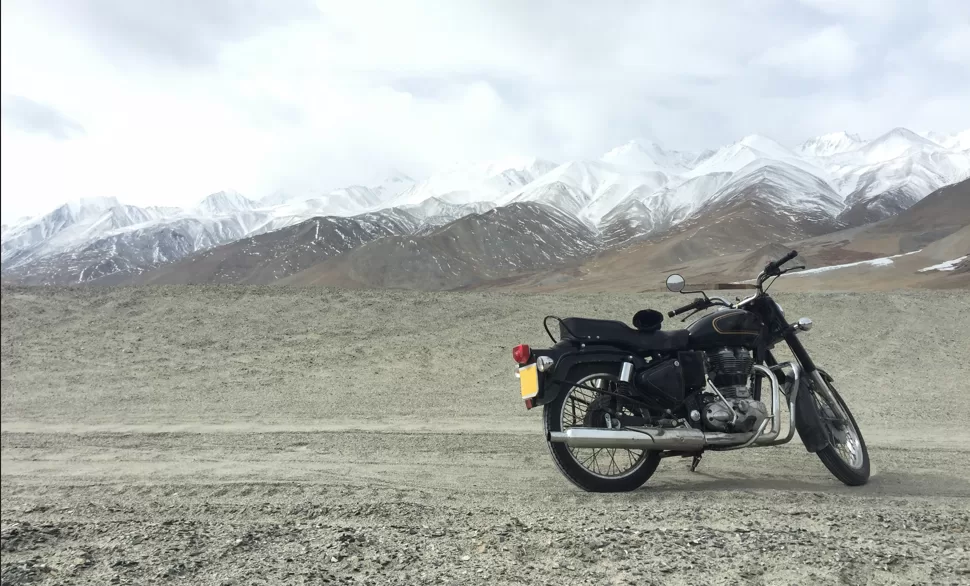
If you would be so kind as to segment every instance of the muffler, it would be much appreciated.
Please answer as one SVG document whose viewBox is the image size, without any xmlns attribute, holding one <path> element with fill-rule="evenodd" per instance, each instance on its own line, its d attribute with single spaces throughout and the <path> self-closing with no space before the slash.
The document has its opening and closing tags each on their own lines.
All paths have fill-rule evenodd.
<svg viewBox="0 0 970 586">
<path fill-rule="evenodd" d="M 631 428 L 620 430 L 589 428 L 570 428 L 563 432 L 549 432 L 548 441 L 555 443 L 563 443 L 575 448 L 620 448 L 646 450 L 701 450 L 705 445 L 705 435 L 703 431 L 691 429 Z"/>
</svg>

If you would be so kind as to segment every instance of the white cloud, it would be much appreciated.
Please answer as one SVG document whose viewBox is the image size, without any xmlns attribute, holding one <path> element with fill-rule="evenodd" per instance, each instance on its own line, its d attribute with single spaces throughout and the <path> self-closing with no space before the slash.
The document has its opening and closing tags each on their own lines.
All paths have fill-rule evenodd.
<svg viewBox="0 0 970 586">
<path fill-rule="evenodd" d="M 935 43 L 935 49 L 938 56 L 941 60 L 966 67 L 970 67 L 970 23 L 964 23 L 952 29 L 940 34 L 938 39 Z M 966 75 L 970 75 L 969 71 Z"/>
<path fill-rule="evenodd" d="M 501 0 L 381 2 L 286 2 L 270 13 L 247 12 L 248 2 L 200 3 L 189 0 L 147 4 L 120 0 L 75 0 L 51 3 L 10 0 L 2 3 L 2 91 L 62 114 L 85 132 L 66 141 L 3 118 L 0 150 L 3 218 L 44 211 L 71 197 L 112 194 L 132 203 L 190 204 L 211 191 L 233 187 L 255 198 L 281 187 L 324 189 L 362 180 L 392 167 L 418 175 L 454 161 L 530 153 L 555 160 L 595 156 L 635 136 L 646 136 L 674 148 L 699 149 L 760 132 L 790 144 L 827 131 L 845 129 L 872 136 L 897 125 L 952 131 L 969 126 L 970 81 L 957 73 L 967 53 L 953 24 L 968 4 L 958 0 L 931 2 L 926 10 L 907 2 L 847 3 L 812 0 L 805 7 L 786 2 L 679 3 L 605 2 L 598 4 Z"/>
<path fill-rule="evenodd" d="M 858 45 L 841 26 L 830 26 L 800 38 L 787 42 L 781 46 L 769 48 L 757 59 L 756 63 L 774 67 L 789 75 L 823 79 L 843 77 L 851 74 L 857 69 L 861 62 Z"/>
</svg>

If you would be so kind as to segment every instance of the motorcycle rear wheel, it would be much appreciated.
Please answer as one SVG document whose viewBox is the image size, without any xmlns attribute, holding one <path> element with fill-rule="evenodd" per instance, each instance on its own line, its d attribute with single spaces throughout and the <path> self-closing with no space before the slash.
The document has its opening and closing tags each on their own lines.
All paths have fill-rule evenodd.
<svg viewBox="0 0 970 586">
<path fill-rule="evenodd" d="M 547 442 L 552 458 L 562 474 L 577 487 L 590 492 L 623 492 L 635 490 L 644 484 L 655 472 L 661 460 L 660 452 L 640 450 L 571 448 L 564 443 Z M 589 425 L 589 420 L 597 418 L 588 410 L 595 407 L 596 399 L 591 396 L 596 394 L 579 386 L 568 389 L 563 389 L 555 400 L 544 406 L 544 428 L 546 433 L 562 431 L 576 425 L 578 416 L 585 420 L 584 426 Z M 619 365 L 608 364 L 578 365 L 567 374 L 567 380 L 596 388 L 601 384 L 607 384 L 614 388 L 618 380 Z M 571 414 L 577 406 L 587 408 L 585 413 L 567 415 L 567 409 Z M 609 397 L 602 394 L 598 397 Z"/>
</svg>

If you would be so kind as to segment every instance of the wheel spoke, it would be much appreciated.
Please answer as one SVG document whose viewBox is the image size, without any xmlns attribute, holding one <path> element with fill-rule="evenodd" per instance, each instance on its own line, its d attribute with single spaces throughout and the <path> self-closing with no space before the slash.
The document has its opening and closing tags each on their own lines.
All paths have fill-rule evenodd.
<svg viewBox="0 0 970 586">
<path fill-rule="evenodd" d="M 616 381 L 612 375 L 593 375 L 577 382 L 581 386 L 574 386 L 569 390 L 561 412 L 561 429 L 565 430 L 574 427 L 592 426 L 603 427 L 603 415 L 610 413 L 616 415 L 617 406 L 613 396 L 606 393 L 616 393 Z M 630 473 L 644 462 L 647 455 L 647 451 L 622 448 L 571 448 L 567 450 L 574 461 L 592 474 L 603 477 L 619 477 Z M 625 405 L 617 411 L 623 415 L 640 416 L 639 411 Z M 617 459 L 617 453 L 619 449 L 626 453 L 626 458 Z M 606 391 L 601 393 L 594 389 Z"/>
<path fill-rule="evenodd" d="M 819 417 L 823 424 L 830 443 L 838 457 L 847 465 L 852 468 L 859 468 L 863 465 L 864 457 L 860 445 L 858 431 L 851 420 L 843 420 L 835 415 L 835 410 L 821 394 L 813 389 L 812 395 Z"/>
</svg>

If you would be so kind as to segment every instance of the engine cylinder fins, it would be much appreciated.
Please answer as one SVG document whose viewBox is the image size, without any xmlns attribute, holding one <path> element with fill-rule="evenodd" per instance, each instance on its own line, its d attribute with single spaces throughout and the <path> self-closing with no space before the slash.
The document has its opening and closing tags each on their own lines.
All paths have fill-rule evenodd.
<svg viewBox="0 0 970 586">
<path fill-rule="evenodd" d="M 750 378 L 754 364 L 753 357 L 751 351 L 740 347 L 723 347 L 707 352 L 709 367 L 713 382 L 726 399 L 745 398 L 750 397 Z"/>
</svg>

